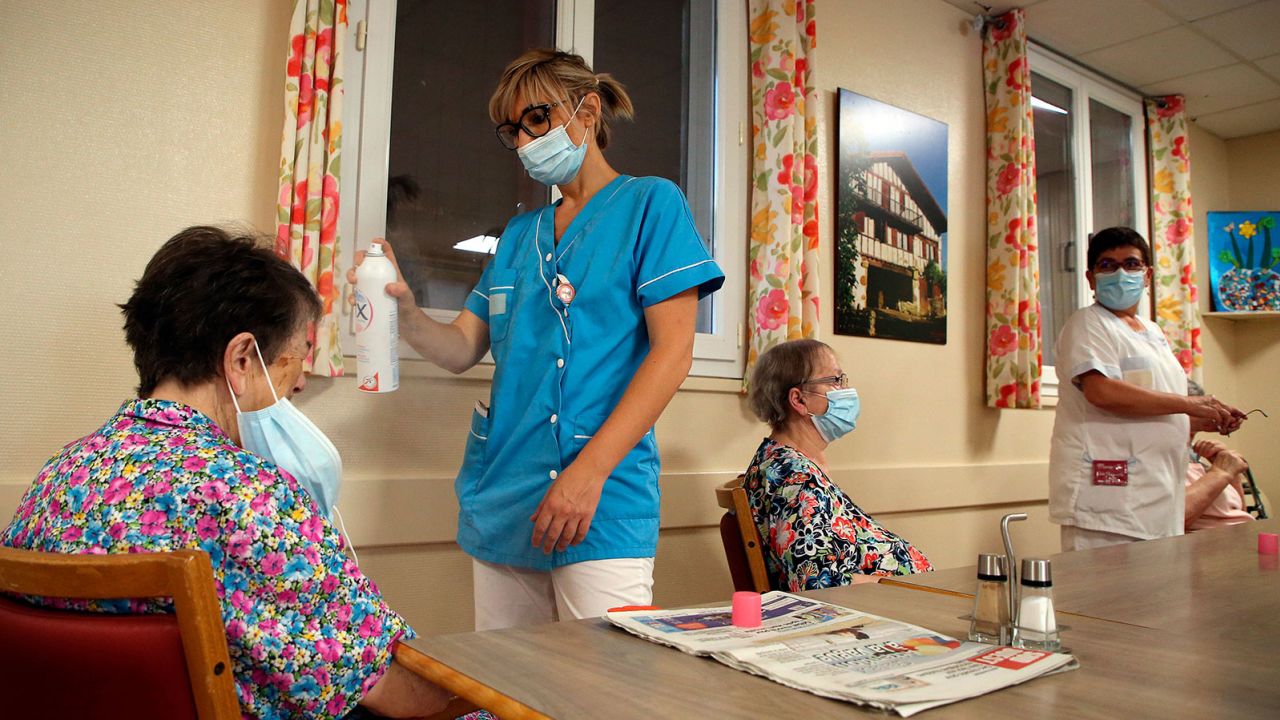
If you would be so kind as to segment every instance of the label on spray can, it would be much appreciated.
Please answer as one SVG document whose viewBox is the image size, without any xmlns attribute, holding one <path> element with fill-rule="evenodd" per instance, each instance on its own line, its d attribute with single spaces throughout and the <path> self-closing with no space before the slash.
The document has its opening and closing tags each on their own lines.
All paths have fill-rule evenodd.
<svg viewBox="0 0 1280 720">
<path fill-rule="evenodd" d="M 361 290 L 357 289 L 355 293 L 355 333 L 365 333 L 373 323 L 373 317 L 374 309 L 371 301 Z"/>
<path fill-rule="evenodd" d="M 382 254 L 380 246 L 374 245 L 357 271 L 357 285 L 354 314 L 357 348 L 357 388 L 363 392 L 380 393 L 395 391 L 399 385 L 398 360 L 398 313 L 396 299 L 386 293 L 385 286 L 397 280 L 394 265 Z"/>
</svg>

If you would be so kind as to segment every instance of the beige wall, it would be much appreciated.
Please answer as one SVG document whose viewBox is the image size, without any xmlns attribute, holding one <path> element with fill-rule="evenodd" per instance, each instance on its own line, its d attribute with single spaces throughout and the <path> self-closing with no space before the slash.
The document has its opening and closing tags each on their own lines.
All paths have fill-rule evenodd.
<svg viewBox="0 0 1280 720">
<path fill-rule="evenodd" d="M 1234 365 L 1238 380 L 1238 399 L 1244 410 L 1261 407 L 1272 415 L 1264 420 L 1255 414 L 1238 435 L 1238 444 L 1253 467 L 1256 478 L 1272 500 L 1272 513 L 1276 513 L 1276 502 L 1280 501 L 1280 402 L 1280 388 L 1275 379 L 1280 366 L 1280 318 L 1232 323 L 1235 340 Z M 1229 168 L 1230 206 L 1224 209 L 1243 211 L 1252 210 L 1271 211 L 1280 210 L 1280 131 L 1234 139 L 1226 142 Z"/>
<path fill-rule="evenodd" d="M 40 464 L 62 444 L 90 431 L 128 397 L 135 381 L 115 310 L 157 245 L 187 223 L 243 220 L 270 229 L 281 116 L 279 86 L 289 3 L 251 0 L 184 4 L 101 0 L 90 14 L 73 2 L 27 3 L 0 0 L 7 41 L 0 45 L 0 134 L 5 182 L 0 197 L 0 233 L 5 247 L 0 294 L 6 308 L 25 308 L 1 352 L 8 369 L 0 385 L 10 411 L 0 416 L 0 516 L 7 516 Z M 869 0 L 821 0 L 817 74 L 826 125 L 822 178 L 823 337 L 834 345 L 865 400 L 859 431 L 830 450 L 835 477 L 865 509 L 924 548 L 941 568 L 972 563 L 975 552 L 997 550 L 997 520 L 1003 512 L 1026 510 L 1033 520 L 1015 528 L 1023 555 L 1056 551 L 1056 531 L 1045 520 L 1046 466 L 1052 411 L 990 411 L 982 405 L 983 321 L 983 117 L 979 39 L 964 29 L 965 14 L 941 0 L 882 3 Z M 469 560 L 451 543 L 455 508 L 451 490 L 471 404 L 489 391 L 484 368 L 456 378 L 411 362 L 400 392 L 376 399 L 357 395 L 350 379 L 313 381 L 297 403 L 340 445 L 348 472 L 342 507 L 366 570 L 423 633 L 468 629 L 471 620 Z M 830 317 L 834 96 L 839 86 L 947 122 L 950 147 L 949 341 L 945 346 L 832 336 Z M 746 412 L 732 382 L 693 379 L 674 401 L 657 428 L 663 451 L 663 525 L 657 567 L 657 601 L 664 604 L 723 599 L 730 589 L 714 524 L 718 518 L 710 488 L 743 470 L 763 430 Z M 1206 330 L 1207 379 L 1222 395 L 1256 393 L 1280 413 L 1262 368 L 1276 366 L 1273 324 L 1263 337 L 1215 323 Z M 1196 208 L 1219 209 L 1236 200 L 1236 147 L 1194 130 Z M 1253 427 L 1239 438 L 1267 451 Z M 1236 390 L 1231 367 L 1242 367 Z"/>
<path fill-rule="evenodd" d="M 123 302 L 148 259 L 165 239 L 189 224 L 240 220 L 270 227 L 283 112 L 280 85 L 289 15 L 287 2 L 150 3 L 139 0 L 103 0 L 89 5 L 71 0 L 35 3 L 0 0 L 0 23 L 6 38 L 0 44 L 0 234 L 0 303 L 14 311 L 0 356 L 7 371 L 0 375 L 0 392 L 6 410 L 0 417 L 0 514 L 7 519 L 21 491 L 46 459 L 62 445 L 93 430 L 134 392 L 136 381 L 114 303 Z"/>
<path fill-rule="evenodd" d="M 1191 154 L 1191 190 L 1193 195 L 1194 225 L 1196 255 L 1199 260 L 1200 297 L 1199 306 L 1202 312 L 1209 311 L 1207 235 L 1208 231 L 1207 212 L 1216 211 L 1229 207 L 1229 163 L 1226 143 L 1214 135 L 1191 124 L 1188 140 Z M 1204 350 L 1203 383 L 1213 393 L 1227 399 L 1235 399 L 1238 393 L 1235 371 L 1231 361 L 1234 356 L 1234 323 L 1205 317 L 1202 321 L 1202 345 Z"/>
</svg>

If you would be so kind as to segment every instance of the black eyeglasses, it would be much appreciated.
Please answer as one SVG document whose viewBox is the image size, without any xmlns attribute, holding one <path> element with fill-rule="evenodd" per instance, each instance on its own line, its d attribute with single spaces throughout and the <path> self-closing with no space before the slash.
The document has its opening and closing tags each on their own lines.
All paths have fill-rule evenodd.
<svg viewBox="0 0 1280 720">
<path fill-rule="evenodd" d="M 564 103 L 558 101 L 551 103 L 544 103 L 530 106 L 523 111 L 518 122 L 506 122 L 496 126 L 495 132 L 503 146 L 509 150 L 516 150 L 518 146 L 518 138 L 521 131 L 525 132 L 531 138 L 539 138 L 544 136 L 552 129 L 551 108 Z"/>
<path fill-rule="evenodd" d="M 1111 273 L 1121 268 L 1132 273 L 1146 269 L 1146 265 L 1141 259 L 1135 258 L 1127 258 L 1121 264 L 1111 259 L 1102 259 L 1097 262 L 1095 266 L 1095 271 L 1104 274 Z"/>
<path fill-rule="evenodd" d="M 844 372 L 838 375 L 822 377 L 804 380 L 794 387 L 799 387 L 803 385 L 813 384 L 828 385 L 834 385 L 840 389 L 848 388 L 848 376 Z"/>
</svg>

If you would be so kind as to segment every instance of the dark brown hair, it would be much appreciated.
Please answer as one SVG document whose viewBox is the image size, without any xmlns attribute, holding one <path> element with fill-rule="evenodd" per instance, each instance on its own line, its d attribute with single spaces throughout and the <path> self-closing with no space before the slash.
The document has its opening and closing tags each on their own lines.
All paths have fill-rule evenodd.
<svg viewBox="0 0 1280 720">
<path fill-rule="evenodd" d="M 140 378 L 139 395 L 146 398 L 162 381 L 173 379 L 186 386 L 221 377 L 221 364 L 227 343 L 240 332 L 252 332 L 267 363 L 274 361 L 294 334 L 321 316 L 322 304 L 309 282 L 297 269 L 273 253 L 263 240 L 253 234 L 206 226 L 189 227 L 168 240 L 148 263 L 129 300 L 120 306 L 125 319 L 124 330 Z"/>
<path fill-rule="evenodd" d="M 1131 228 L 1118 226 L 1104 229 L 1093 234 L 1089 240 L 1087 255 L 1088 270 L 1094 269 L 1102 254 L 1112 249 L 1122 247 L 1134 247 L 1140 251 L 1144 264 L 1148 266 L 1152 266 L 1151 249 L 1146 240 L 1136 231 Z"/>
</svg>

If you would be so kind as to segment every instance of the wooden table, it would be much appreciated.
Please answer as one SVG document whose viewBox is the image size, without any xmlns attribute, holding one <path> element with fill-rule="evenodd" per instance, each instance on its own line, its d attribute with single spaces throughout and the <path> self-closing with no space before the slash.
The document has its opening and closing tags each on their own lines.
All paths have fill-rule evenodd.
<svg viewBox="0 0 1280 720">
<path fill-rule="evenodd" d="M 508 720 L 524 718 L 660 718 L 709 717 L 826 718 L 884 714 L 805 693 L 634 637 L 599 619 L 489 632 L 457 634 L 416 639 L 397 653 L 398 662 Z M 1280 706 L 1280 666 L 1274 646 L 1226 644 L 1231 633 L 1170 633 L 1146 627 L 1088 617 L 1075 617 L 1064 639 L 1080 660 L 1082 668 L 928 711 L 926 718 L 1057 717 L 1260 717 Z M 952 636 L 964 637 L 968 623 L 957 618 L 970 610 L 968 598 L 904 587 L 871 584 L 807 593 L 810 597 L 921 625 Z"/>
<path fill-rule="evenodd" d="M 1210 632 L 1226 639 L 1235 635 L 1280 641 L 1280 576 L 1278 556 L 1262 556 L 1256 552 L 1258 532 L 1280 532 L 1280 520 L 1272 519 L 1174 537 L 1051 556 L 1055 606 L 1058 611 L 1182 633 Z M 885 583 L 936 590 L 971 597 L 976 585 L 976 565 L 885 580 Z M 1276 647 L 1276 663 L 1280 665 L 1280 647 Z"/>
</svg>

